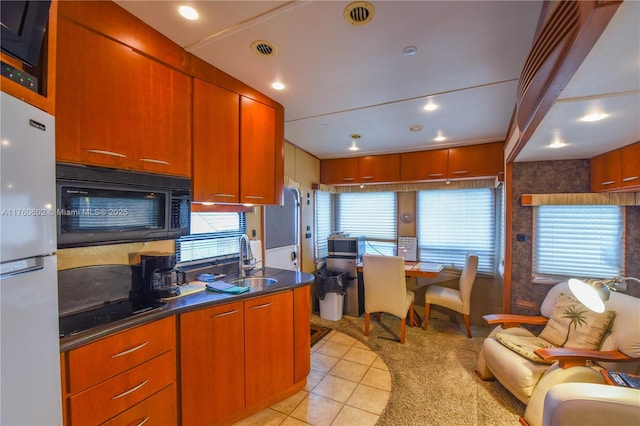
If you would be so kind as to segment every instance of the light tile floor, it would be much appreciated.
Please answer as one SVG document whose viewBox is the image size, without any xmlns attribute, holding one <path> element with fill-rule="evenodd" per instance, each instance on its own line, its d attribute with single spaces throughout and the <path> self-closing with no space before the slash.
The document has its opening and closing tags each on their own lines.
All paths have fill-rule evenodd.
<svg viewBox="0 0 640 426">
<path fill-rule="evenodd" d="M 332 331 L 311 348 L 311 371 L 307 378 L 307 384 L 305 388 L 292 396 L 235 424 L 237 426 L 260 425 L 364 426 L 374 425 L 387 404 L 391 390 L 391 378 L 387 366 L 373 351 L 355 339 L 342 333 Z"/>
</svg>

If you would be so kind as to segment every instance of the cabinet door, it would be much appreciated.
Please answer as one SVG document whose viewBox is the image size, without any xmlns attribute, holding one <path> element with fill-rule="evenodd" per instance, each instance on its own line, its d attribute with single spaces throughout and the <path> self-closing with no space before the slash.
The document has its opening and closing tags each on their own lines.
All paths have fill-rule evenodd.
<svg viewBox="0 0 640 426">
<path fill-rule="evenodd" d="M 441 179 L 447 178 L 448 154 L 449 150 L 445 149 L 405 153 L 400 154 L 400 177 L 402 181 L 419 181 Z"/>
<path fill-rule="evenodd" d="M 193 121 L 193 201 L 200 202 L 239 202 L 239 139 L 240 95 L 194 78 Z"/>
<path fill-rule="evenodd" d="M 621 154 L 621 181 L 622 187 L 627 188 L 636 187 L 640 186 L 640 142 L 621 148 L 620 152 Z"/>
<path fill-rule="evenodd" d="M 204 309 L 180 315 L 180 355 L 182 418 L 182 424 L 191 425 L 210 424 L 243 409 L 245 405 L 244 392 L 244 372 L 245 366 L 243 301 Z"/>
<path fill-rule="evenodd" d="M 310 322 L 311 312 L 310 286 L 293 289 L 294 305 L 294 343 L 295 347 L 294 358 L 294 382 L 298 383 L 307 378 L 310 371 Z"/>
<path fill-rule="evenodd" d="M 241 203 L 266 204 L 276 204 L 275 183 L 276 156 L 275 147 L 275 109 L 269 106 L 245 97 L 241 97 L 240 158 L 240 199 Z"/>
<path fill-rule="evenodd" d="M 102 426 L 133 425 L 159 426 L 172 425 L 178 424 L 177 411 L 177 401 L 176 386 L 172 384 L 166 388 L 146 399 L 103 424 Z"/>
<path fill-rule="evenodd" d="M 399 180 L 400 176 L 400 154 L 392 154 L 390 155 L 364 156 L 358 158 L 358 171 L 360 182 L 395 182 Z"/>
<path fill-rule="evenodd" d="M 448 178 L 454 178 L 481 177 L 487 177 L 496 176 L 503 171 L 503 142 L 492 143 L 462 147 L 449 149 L 448 166 Z"/>
<path fill-rule="evenodd" d="M 245 358 L 246 380 L 246 402 L 248 407 L 291 387 L 294 382 L 293 349 L 293 296 L 291 291 L 270 296 L 260 297 L 245 302 Z"/>
<path fill-rule="evenodd" d="M 321 183 L 330 185 L 351 184 L 357 183 L 358 176 L 358 158 L 354 157 L 352 158 L 345 158 L 322 160 L 321 163 L 320 179 Z"/>
<path fill-rule="evenodd" d="M 58 45 L 64 48 L 57 49 L 56 106 L 56 159 L 60 161 L 120 168 L 132 168 L 134 157 L 133 149 L 137 142 L 135 131 L 137 114 L 132 110 L 137 101 L 129 98 L 134 89 L 134 77 L 127 72 L 134 67 L 134 52 L 129 48 L 76 25 L 64 19 L 60 19 L 58 27 Z"/>
<path fill-rule="evenodd" d="M 616 150 L 591 158 L 591 188 L 593 192 L 600 192 L 620 188 L 620 163 L 621 159 L 620 154 L 620 150 Z"/>
</svg>

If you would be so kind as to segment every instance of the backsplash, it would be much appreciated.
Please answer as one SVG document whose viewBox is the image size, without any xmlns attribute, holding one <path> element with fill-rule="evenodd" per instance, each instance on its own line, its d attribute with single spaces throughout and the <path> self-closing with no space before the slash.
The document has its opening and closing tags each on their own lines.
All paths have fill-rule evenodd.
<svg viewBox="0 0 640 426">
<path fill-rule="evenodd" d="M 106 245 L 61 249 L 57 253 L 59 271 L 74 268 L 98 265 L 132 265 L 140 263 L 140 254 L 151 252 L 158 252 L 175 253 L 175 245 L 174 240 L 156 241 Z"/>
</svg>

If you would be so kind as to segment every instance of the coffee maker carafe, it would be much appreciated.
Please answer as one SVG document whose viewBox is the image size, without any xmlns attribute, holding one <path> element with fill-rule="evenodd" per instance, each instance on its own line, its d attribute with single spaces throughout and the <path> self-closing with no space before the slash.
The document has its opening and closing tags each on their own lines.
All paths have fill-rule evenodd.
<svg viewBox="0 0 640 426">
<path fill-rule="evenodd" d="M 180 295 L 180 290 L 179 286 L 186 283 L 186 274 L 182 271 L 175 269 L 176 260 L 174 254 L 166 253 L 141 254 L 142 286 L 141 284 L 142 293 L 157 299 L 173 297 Z"/>
</svg>

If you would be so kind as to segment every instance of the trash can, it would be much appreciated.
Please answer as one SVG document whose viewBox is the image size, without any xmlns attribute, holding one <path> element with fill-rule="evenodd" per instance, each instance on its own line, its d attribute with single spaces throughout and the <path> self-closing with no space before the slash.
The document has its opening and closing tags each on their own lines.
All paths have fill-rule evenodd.
<svg viewBox="0 0 640 426">
<path fill-rule="evenodd" d="M 344 288 L 344 278 L 346 274 L 342 272 L 331 271 L 326 269 L 321 269 L 315 273 L 315 295 L 319 299 L 320 313 L 321 318 L 333 321 L 337 321 L 341 319 L 343 314 L 344 298 L 345 291 Z"/>
</svg>

